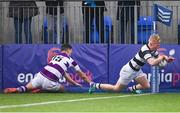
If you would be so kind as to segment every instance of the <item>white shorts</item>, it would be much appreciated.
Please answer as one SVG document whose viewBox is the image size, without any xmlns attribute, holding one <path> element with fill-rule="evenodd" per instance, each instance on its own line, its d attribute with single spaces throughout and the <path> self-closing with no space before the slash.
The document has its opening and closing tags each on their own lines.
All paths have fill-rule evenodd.
<svg viewBox="0 0 180 113">
<path fill-rule="evenodd" d="M 33 87 L 36 88 L 41 88 L 43 90 L 52 91 L 56 91 L 60 90 L 61 84 L 59 82 L 55 82 L 50 80 L 45 77 L 40 73 L 37 73 L 33 79 L 31 81 Z"/>
<path fill-rule="evenodd" d="M 133 70 L 129 65 L 130 64 L 125 64 L 127 65 L 123 66 L 119 74 L 119 78 L 118 83 L 123 85 L 127 85 L 134 79 L 138 77 L 144 76 L 144 74 L 142 70 L 141 69 L 138 71 Z"/>
</svg>

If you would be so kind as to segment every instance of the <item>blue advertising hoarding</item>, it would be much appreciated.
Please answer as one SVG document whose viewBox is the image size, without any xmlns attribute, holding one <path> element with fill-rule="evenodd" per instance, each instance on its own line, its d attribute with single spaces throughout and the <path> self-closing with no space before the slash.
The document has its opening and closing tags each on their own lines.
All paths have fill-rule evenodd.
<svg viewBox="0 0 180 113">
<path fill-rule="evenodd" d="M 169 56 L 169 51 L 172 49 L 176 50 L 175 51 L 175 55 L 174 53 L 175 60 L 173 63 L 169 63 L 164 69 L 160 69 L 159 75 L 160 87 L 160 92 L 169 92 L 174 91 L 172 92 L 180 91 L 180 57 L 178 57 L 180 54 L 180 52 L 178 51 L 180 48 L 178 45 L 162 45 L 161 48 L 164 48 L 164 51 L 160 52 Z M 117 81 L 119 77 L 119 73 L 121 69 L 130 59 L 134 57 L 134 56 L 139 50 L 142 45 L 122 45 L 114 44 L 109 47 L 109 80 L 111 84 L 115 84 Z M 147 64 L 142 68 L 142 69 L 144 73 L 148 74 L 147 75 L 148 80 L 151 81 L 151 66 Z M 132 85 L 131 83 L 128 85 Z"/>
<path fill-rule="evenodd" d="M 75 45 L 77 44 L 73 45 L 73 50 L 72 59 L 73 57 L 75 61 L 76 60 L 84 72 L 88 73 L 89 71 L 92 75 L 91 79 L 96 82 L 108 82 L 108 65 L 107 67 L 108 61 L 107 63 L 108 55 L 108 48 L 106 44 L 100 44 L 102 45 L 96 44 L 90 44 L 92 45 L 83 44 Z"/>
<path fill-rule="evenodd" d="M 2 81 L 3 77 L 2 79 L 3 76 L 2 71 L 3 73 L 2 66 L 3 68 L 2 64 L 3 66 L 2 61 L 2 45 L 0 45 L 0 93 L 2 90 L 2 84 L 3 86 Z"/>
<path fill-rule="evenodd" d="M 47 56 L 48 48 L 49 50 L 52 46 L 53 45 L 48 46 L 44 45 L 25 45 L 27 44 L 21 45 L 17 45 L 13 44 L 15 45 L 4 45 L 3 56 L 3 84 L 4 88 L 9 87 L 15 87 L 19 86 L 24 85 L 29 82 L 40 69 L 47 64 Z"/>
<path fill-rule="evenodd" d="M 115 84 L 119 77 L 119 72 L 123 65 L 125 65 L 138 51 L 142 45 L 129 45 L 123 44 L 125 45 L 115 44 L 110 45 L 104 44 L 73 44 L 73 52 L 72 57 L 80 66 L 84 73 L 85 72 L 87 76 L 95 82 Z M 1 77 L 0 80 L 1 86 L 3 82 L 3 84 L 3 88 L 12 87 L 17 87 L 25 84 L 29 82 L 40 69 L 47 64 L 47 54 L 49 49 L 55 47 L 60 47 L 60 45 L 16 45 L 3 45 L 3 52 L 2 50 L 2 46 L 0 46 L 0 52 L 3 54 L 0 54 L 0 64 L 4 64 L 0 66 Z M 160 84 L 160 92 L 180 91 L 180 59 L 180 55 L 179 51 L 180 47 L 177 45 L 163 45 L 160 47 L 164 48 L 163 54 L 169 55 L 169 51 L 172 49 L 175 49 L 175 62 L 168 64 L 165 68 L 160 70 L 159 78 Z M 65 79 L 60 80 L 67 88 L 70 91 L 78 91 L 83 90 L 87 91 L 89 85 L 83 81 L 80 77 L 73 72 L 73 70 L 69 70 L 70 74 L 73 79 L 79 83 L 84 84 L 82 85 L 86 88 L 82 89 L 72 86 L 67 83 Z M 149 82 L 151 78 L 151 66 L 146 64 L 142 69 L 147 75 Z M 3 63 L 2 60 L 2 55 L 3 57 Z M 2 72 L 2 67 L 3 69 L 3 75 Z M 3 81 L 2 80 L 2 74 L 3 76 Z"/>
<path fill-rule="evenodd" d="M 4 59 L 3 64 L 4 69 L 3 74 L 4 75 L 3 84 L 4 88 L 11 87 L 16 87 L 27 84 L 41 68 L 47 64 L 47 54 L 49 49 L 53 47 L 58 47 L 61 45 L 4 45 L 4 51 L 3 55 Z M 97 82 L 107 82 L 108 78 L 107 69 L 108 71 L 107 64 L 107 46 L 105 45 L 76 45 L 76 44 L 71 46 L 73 46 L 73 51 L 72 58 L 79 64 L 81 68 L 86 74 L 90 79 L 92 79 Z M 72 71 L 74 70 L 69 70 L 70 74 L 70 75 L 73 79 L 79 83 L 83 84 L 86 88 L 86 92 L 90 84 L 85 83 L 81 78 Z M 59 81 L 64 84 L 69 91 L 72 91 L 81 90 L 80 88 L 74 87 L 69 84 L 68 84 L 64 78 L 61 78 L 63 79 Z"/>
<path fill-rule="evenodd" d="M 175 61 L 171 63 L 168 64 L 165 68 L 160 70 L 160 76 L 159 74 L 160 82 L 160 92 L 169 91 L 174 91 L 172 92 L 180 91 L 180 56 L 179 58 L 180 54 L 180 50 L 179 52 L 180 46 L 178 45 L 163 45 L 160 47 L 165 49 L 163 53 L 167 55 L 169 55 L 169 51 L 172 49 L 176 50 L 175 51 L 175 54 L 172 56 L 175 57 Z"/>
<path fill-rule="evenodd" d="M 80 67 L 83 71 L 87 75 L 89 79 L 93 80 L 94 82 L 107 83 L 108 81 L 108 61 L 107 63 L 108 55 L 108 48 L 107 44 L 87 44 L 74 44 L 73 47 L 73 51 L 72 58 L 78 63 Z M 84 85 L 82 86 L 85 88 L 81 89 L 73 86 L 69 87 L 65 87 L 69 90 L 67 91 L 78 92 L 87 92 L 89 87 L 89 84 L 86 83 L 75 74 L 75 75 L 72 73 L 70 73 L 71 77 L 77 82 Z"/>
<path fill-rule="evenodd" d="M 115 84 L 117 81 L 119 77 L 119 73 L 121 68 L 134 56 L 140 47 L 140 45 L 130 45 L 122 44 L 124 45 L 120 44 L 112 44 L 109 48 L 109 80 L 110 84 Z"/>
</svg>

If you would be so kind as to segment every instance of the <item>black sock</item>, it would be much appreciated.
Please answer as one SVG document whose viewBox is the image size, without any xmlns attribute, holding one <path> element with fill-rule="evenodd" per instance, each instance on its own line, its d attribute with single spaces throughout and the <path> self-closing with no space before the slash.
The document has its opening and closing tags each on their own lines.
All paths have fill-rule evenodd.
<svg viewBox="0 0 180 113">
<path fill-rule="evenodd" d="M 133 87 L 132 85 L 132 90 L 135 91 L 133 90 L 137 90 L 136 85 L 135 84 Z"/>
<path fill-rule="evenodd" d="M 96 89 L 102 89 L 100 87 L 100 83 L 96 83 L 95 86 Z"/>
<path fill-rule="evenodd" d="M 101 89 L 100 85 L 101 85 L 99 82 L 98 88 Z"/>
</svg>

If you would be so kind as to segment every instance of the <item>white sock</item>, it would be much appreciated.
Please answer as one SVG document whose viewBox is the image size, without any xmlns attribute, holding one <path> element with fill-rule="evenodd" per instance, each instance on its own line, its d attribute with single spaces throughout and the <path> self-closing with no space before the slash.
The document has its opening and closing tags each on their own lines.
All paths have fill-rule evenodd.
<svg viewBox="0 0 180 113">
<path fill-rule="evenodd" d="M 100 89 L 100 83 L 96 83 L 95 85 L 96 89 Z"/>
</svg>

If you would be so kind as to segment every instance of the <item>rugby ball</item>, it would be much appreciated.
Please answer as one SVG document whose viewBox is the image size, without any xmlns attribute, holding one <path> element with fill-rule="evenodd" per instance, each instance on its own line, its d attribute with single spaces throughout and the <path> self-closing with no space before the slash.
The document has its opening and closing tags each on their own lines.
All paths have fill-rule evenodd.
<svg viewBox="0 0 180 113">
<path fill-rule="evenodd" d="M 163 68 L 164 67 L 169 63 L 165 60 L 163 60 L 159 63 L 159 67 Z"/>
</svg>

